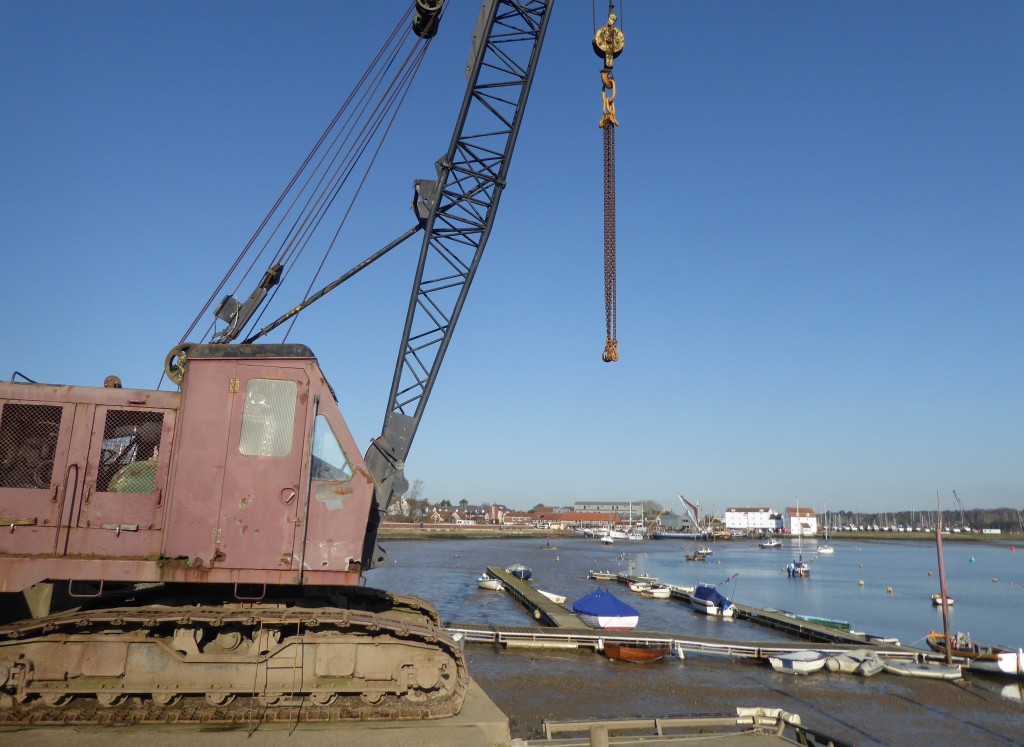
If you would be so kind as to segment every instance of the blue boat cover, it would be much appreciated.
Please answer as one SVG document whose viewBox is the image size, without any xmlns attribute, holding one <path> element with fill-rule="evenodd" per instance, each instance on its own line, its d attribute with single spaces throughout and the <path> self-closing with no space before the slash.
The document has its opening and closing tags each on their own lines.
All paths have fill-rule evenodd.
<svg viewBox="0 0 1024 747">
<path fill-rule="evenodd" d="M 573 613 L 605 617 L 615 617 L 634 616 L 638 615 L 637 610 L 616 598 L 609 591 L 600 588 L 573 603 Z"/>
<path fill-rule="evenodd" d="M 699 600 L 709 602 L 723 610 L 727 609 L 731 606 L 731 602 L 723 595 L 718 591 L 716 587 L 708 584 L 699 584 L 695 589 L 693 597 Z"/>
</svg>

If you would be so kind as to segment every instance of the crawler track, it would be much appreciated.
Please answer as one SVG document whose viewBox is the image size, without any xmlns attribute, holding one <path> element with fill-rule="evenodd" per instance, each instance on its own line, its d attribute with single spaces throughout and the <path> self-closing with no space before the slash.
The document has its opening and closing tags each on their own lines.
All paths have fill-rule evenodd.
<svg viewBox="0 0 1024 747">
<path fill-rule="evenodd" d="M 469 682 L 462 650 L 442 628 L 432 607 L 413 597 L 358 594 L 344 601 L 362 609 L 302 606 L 293 603 L 158 605 L 125 606 L 72 612 L 0 626 L 0 724 L 233 723 L 260 721 L 313 722 L 434 719 L 458 714 Z"/>
</svg>

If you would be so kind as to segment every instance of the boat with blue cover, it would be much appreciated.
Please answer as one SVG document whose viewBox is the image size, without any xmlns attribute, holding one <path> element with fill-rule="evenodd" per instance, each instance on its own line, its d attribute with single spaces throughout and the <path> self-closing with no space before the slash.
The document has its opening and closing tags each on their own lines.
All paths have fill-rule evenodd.
<svg viewBox="0 0 1024 747">
<path fill-rule="evenodd" d="M 600 588 L 573 603 L 572 609 L 589 627 L 612 630 L 632 630 L 638 623 L 638 611 L 634 608 L 617 598 L 605 589 Z"/>
<path fill-rule="evenodd" d="M 532 575 L 532 570 L 528 567 L 522 564 L 516 564 L 507 568 L 506 571 L 516 577 L 522 580 L 528 580 Z"/>
<path fill-rule="evenodd" d="M 696 586 L 691 597 L 691 604 L 698 610 L 710 615 L 726 617 L 732 617 L 734 613 L 732 602 L 720 592 L 716 586 L 710 584 L 702 583 Z"/>
</svg>

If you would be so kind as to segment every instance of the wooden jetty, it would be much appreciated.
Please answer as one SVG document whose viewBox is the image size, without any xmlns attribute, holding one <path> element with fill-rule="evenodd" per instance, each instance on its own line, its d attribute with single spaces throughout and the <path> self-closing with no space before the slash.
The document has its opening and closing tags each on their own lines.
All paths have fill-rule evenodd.
<svg viewBox="0 0 1024 747">
<path fill-rule="evenodd" d="M 870 647 L 892 659 L 917 661 L 928 653 L 913 648 L 882 644 L 865 636 L 790 617 L 779 612 L 734 604 L 736 618 L 784 632 L 802 640 L 791 642 L 744 642 L 660 632 L 614 631 L 590 628 L 576 615 L 561 605 L 556 604 L 523 581 L 499 567 L 487 567 L 487 574 L 501 581 L 506 591 L 522 604 L 543 627 L 483 625 L 453 622 L 447 626 L 450 633 L 461 634 L 466 642 L 498 644 L 511 648 L 553 648 L 602 650 L 606 639 L 629 645 L 669 645 L 673 651 L 741 658 L 763 659 L 803 649 L 812 649 L 832 653 L 841 653 L 852 649 Z M 671 597 L 689 604 L 691 588 L 670 585 Z M 616 580 L 624 584 L 641 580 L 650 581 L 650 577 L 619 574 Z"/>
<path fill-rule="evenodd" d="M 733 602 L 734 617 L 768 628 L 781 631 L 800 639 L 831 644 L 843 643 L 861 647 L 877 645 L 866 636 L 791 617 L 779 611 L 761 609 Z M 690 588 L 670 585 L 670 597 L 686 603 L 690 603 L 691 593 Z M 645 576 L 634 576 L 626 574 L 618 574 L 616 578 L 619 583 L 627 585 L 635 581 L 650 580 Z"/>
<path fill-rule="evenodd" d="M 499 580 L 506 591 L 527 608 L 537 621 L 547 626 L 572 628 L 585 626 L 578 616 L 543 595 L 524 581 L 514 576 L 503 568 L 495 567 L 487 567 L 487 574 Z"/>
</svg>

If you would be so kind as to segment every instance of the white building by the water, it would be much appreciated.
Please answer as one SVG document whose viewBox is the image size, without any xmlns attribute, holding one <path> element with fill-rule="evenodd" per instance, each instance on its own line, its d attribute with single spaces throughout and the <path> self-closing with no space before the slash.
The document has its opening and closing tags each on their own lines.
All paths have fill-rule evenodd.
<svg viewBox="0 0 1024 747">
<path fill-rule="evenodd" d="M 818 530 L 818 523 L 816 514 L 812 509 L 806 508 L 787 507 L 785 510 L 785 527 L 789 533 L 795 535 L 799 533 L 803 536 L 814 536 Z"/>
<path fill-rule="evenodd" d="M 728 508 L 724 514 L 724 521 L 726 529 L 731 531 L 776 532 L 782 529 L 782 519 L 781 515 L 769 508 Z"/>
</svg>

